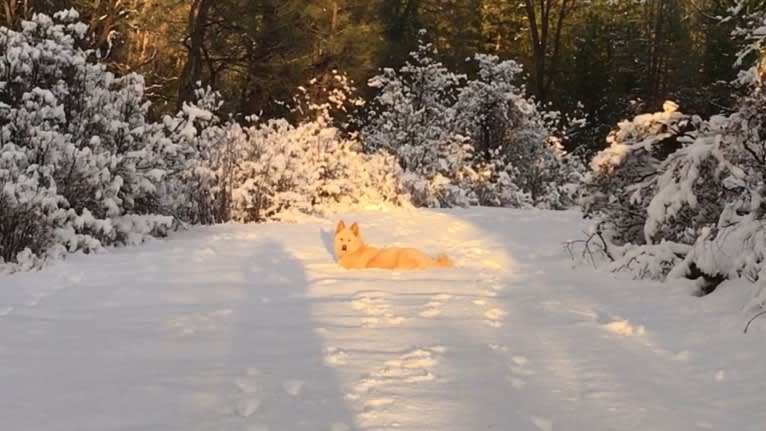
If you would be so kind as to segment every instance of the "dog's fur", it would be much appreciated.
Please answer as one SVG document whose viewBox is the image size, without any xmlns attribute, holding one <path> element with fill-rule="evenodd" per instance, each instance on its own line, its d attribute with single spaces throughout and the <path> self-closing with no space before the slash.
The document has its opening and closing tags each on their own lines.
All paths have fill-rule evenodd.
<svg viewBox="0 0 766 431">
<path fill-rule="evenodd" d="M 334 250 L 340 266 L 347 269 L 364 269 L 371 268 L 408 270 L 412 269 L 447 268 L 454 266 L 446 255 L 440 254 L 434 259 L 413 248 L 376 248 L 367 246 L 362 239 L 356 221 L 348 229 L 342 220 L 337 223 L 334 239 Z"/>
</svg>

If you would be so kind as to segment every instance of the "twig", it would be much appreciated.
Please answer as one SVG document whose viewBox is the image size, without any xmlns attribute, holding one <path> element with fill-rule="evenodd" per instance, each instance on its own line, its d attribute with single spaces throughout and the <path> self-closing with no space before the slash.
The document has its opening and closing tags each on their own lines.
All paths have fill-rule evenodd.
<svg viewBox="0 0 766 431">
<path fill-rule="evenodd" d="M 752 322 L 761 316 L 766 315 L 766 310 L 761 310 L 761 311 L 755 314 L 747 323 L 743 331 L 743 333 L 747 333 L 748 330 Z"/>
<path fill-rule="evenodd" d="M 606 242 L 599 231 L 589 234 L 585 232 L 583 233 L 587 235 L 587 238 L 582 240 L 576 240 L 568 241 L 563 244 L 573 261 L 576 260 L 575 257 L 573 247 L 577 244 L 582 244 L 583 248 L 580 258 L 584 259 L 588 258 L 595 269 L 597 267 L 594 255 L 600 252 L 610 260 L 615 261 L 607 249 Z M 594 239 L 600 240 L 602 244 L 594 243 Z"/>
</svg>

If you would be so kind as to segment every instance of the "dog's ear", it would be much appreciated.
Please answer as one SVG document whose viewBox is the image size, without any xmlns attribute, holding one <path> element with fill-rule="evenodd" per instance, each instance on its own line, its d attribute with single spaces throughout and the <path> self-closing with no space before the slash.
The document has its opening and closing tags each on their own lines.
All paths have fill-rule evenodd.
<svg viewBox="0 0 766 431">
<path fill-rule="evenodd" d="M 340 220 L 337 224 L 335 233 L 337 233 L 344 229 L 345 229 L 345 224 L 343 220 Z"/>
<path fill-rule="evenodd" d="M 353 233 L 354 235 L 358 236 L 359 234 L 359 227 L 357 222 L 355 222 L 351 225 L 350 229 Z"/>
</svg>

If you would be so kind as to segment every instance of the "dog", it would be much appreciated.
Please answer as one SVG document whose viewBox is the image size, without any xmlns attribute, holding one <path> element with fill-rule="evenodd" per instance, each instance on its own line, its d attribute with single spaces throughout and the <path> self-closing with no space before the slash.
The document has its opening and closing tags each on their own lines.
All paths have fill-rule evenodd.
<svg viewBox="0 0 766 431">
<path fill-rule="evenodd" d="M 451 260 L 444 254 L 440 254 L 434 259 L 423 253 L 413 248 L 375 248 L 366 245 L 361 237 L 358 224 L 354 222 L 349 228 L 342 220 L 337 224 L 333 242 L 334 250 L 337 259 L 340 266 L 346 269 L 369 269 L 373 268 L 384 269 L 396 269 L 407 270 L 437 268 L 449 268 L 454 266 Z"/>
</svg>

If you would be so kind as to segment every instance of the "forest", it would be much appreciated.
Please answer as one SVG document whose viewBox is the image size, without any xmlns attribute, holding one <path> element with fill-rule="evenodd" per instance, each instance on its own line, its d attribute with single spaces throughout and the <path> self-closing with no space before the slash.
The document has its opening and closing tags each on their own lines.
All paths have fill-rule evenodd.
<svg viewBox="0 0 766 431">
<path fill-rule="evenodd" d="M 347 74 L 355 83 L 366 100 L 374 94 L 365 84 L 382 67 L 399 67 L 418 45 L 418 31 L 427 30 L 427 40 L 438 50 L 437 59 L 454 72 L 475 75 L 478 67 L 465 60 L 479 52 L 517 61 L 525 70 L 517 79 L 537 101 L 556 111 L 587 118 L 587 124 L 568 137 L 567 148 L 581 148 L 589 154 L 605 145 L 605 137 L 619 120 L 641 113 L 658 111 L 665 100 L 675 100 L 686 112 L 707 116 L 732 107 L 731 80 L 736 76 L 735 61 L 739 45 L 732 35 L 738 21 L 729 18 L 735 1 L 702 0 L 590 1 L 564 0 L 276 0 L 66 0 L 3 0 L 2 25 L 13 28 L 36 13 L 50 14 L 73 7 L 89 27 L 88 48 L 99 50 L 99 58 L 116 74 L 135 72 L 144 76 L 153 116 L 177 111 L 183 102 L 193 100 L 196 82 L 222 93 L 225 113 L 282 118 L 292 114 L 276 101 L 288 102 L 298 87 L 313 79 L 326 81 L 337 71 Z"/>
</svg>

